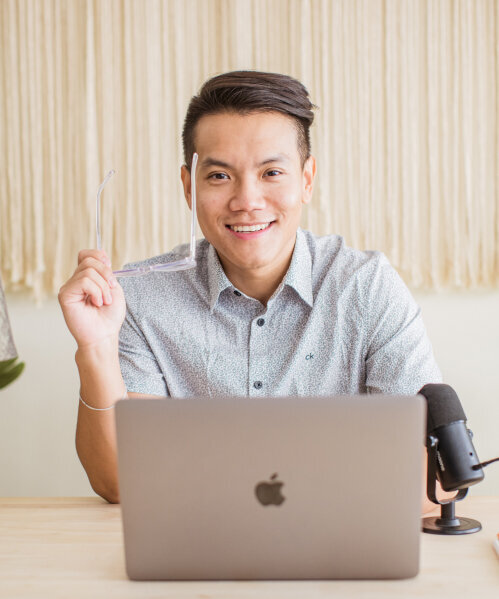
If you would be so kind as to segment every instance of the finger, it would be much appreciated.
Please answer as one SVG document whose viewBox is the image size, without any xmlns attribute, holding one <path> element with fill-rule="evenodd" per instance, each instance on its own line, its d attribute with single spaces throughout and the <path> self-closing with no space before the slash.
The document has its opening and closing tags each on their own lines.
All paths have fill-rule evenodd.
<svg viewBox="0 0 499 599">
<path fill-rule="evenodd" d="M 84 260 L 88 257 L 91 257 L 101 262 L 107 266 L 111 268 L 111 261 L 108 255 L 104 250 L 88 249 L 84 249 L 79 252 L 78 257 L 78 265 Z"/>
<path fill-rule="evenodd" d="M 88 256 L 84 258 L 75 271 L 75 275 L 88 269 L 94 269 L 108 284 L 112 288 L 116 286 L 117 282 L 111 268 L 92 256 Z"/>
<path fill-rule="evenodd" d="M 95 305 L 109 305 L 113 303 L 113 293 L 110 289 L 106 280 L 93 268 L 88 268 L 80 272 L 75 273 L 59 290 L 58 298 L 62 307 L 86 300 L 88 295 L 90 301 Z M 118 284 L 116 283 L 115 291 L 122 291 Z"/>
<path fill-rule="evenodd" d="M 75 287 L 80 289 L 80 291 L 84 291 L 83 285 L 88 285 L 88 281 L 91 281 L 100 291 L 99 297 L 102 301 L 99 305 L 103 304 L 108 305 L 112 303 L 112 295 L 109 282 L 94 268 L 88 267 L 77 274 L 74 278 Z"/>
<path fill-rule="evenodd" d="M 77 291 L 81 298 L 97 307 L 103 306 L 105 302 L 102 289 L 97 283 L 91 276 L 83 276 L 78 282 L 78 287 L 73 289 L 73 291 Z"/>
</svg>

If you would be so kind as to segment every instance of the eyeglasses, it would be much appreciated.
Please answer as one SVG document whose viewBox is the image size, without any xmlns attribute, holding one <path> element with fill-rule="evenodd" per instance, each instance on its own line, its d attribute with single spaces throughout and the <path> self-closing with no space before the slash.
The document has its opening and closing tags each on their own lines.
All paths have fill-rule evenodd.
<svg viewBox="0 0 499 599">
<path fill-rule="evenodd" d="M 191 223 L 190 249 L 189 256 L 183 259 L 167 263 L 141 267 L 133 269 L 128 269 L 113 271 L 113 274 L 118 277 L 142 276 L 154 272 L 171 272 L 185 270 L 195 267 L 196 263 L 195 255 L 196 251 L 196 192 L 196 169 L 198 158 L 198 154 L 194 152 L 191 167 L 191 210 L 192 214 Z M 100 228 L 100 197 L 105 185 L 116 171 L 111 170 L 107 175 L 98 188 L 96 204 L 96 227 L 97 247 L 98 251 L 102 249 Z"/>
</svg>

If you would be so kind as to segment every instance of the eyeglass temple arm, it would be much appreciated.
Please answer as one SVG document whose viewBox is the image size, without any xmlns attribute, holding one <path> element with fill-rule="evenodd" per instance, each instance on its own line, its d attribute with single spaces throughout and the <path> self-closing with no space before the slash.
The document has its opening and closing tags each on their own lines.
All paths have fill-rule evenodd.
<svg viewBox="0 0 499 599">
<path fill-rule="evenodd" d="M 100 250 L 102 249 L 101 237 L 100 228 L 100 197 L 102 192 L 105 185 L 111 177 L 115 174 L 115 170 L 110 170 L 98 188 L 96 206 L 96 225 L 97 249 Z"/>
<path fill-rule="evenodd" d="M 191 256 L 195 256 L 196 236 L 196 170 L 198 159 L 198 154 L 194 152 L 191 169 L 191 208 L 192 212 L 191 229 L 190 252 Z M 101 250 L 102 248 L 100 226 L 100 198 L 104 187 L 110 178 L 115 174 L 115 170 L 111 169 L 108 173 L 98 188 L 96 206 L 96 235 L 97 249 Z"/>
<path fill-rule="evenodd" d="M 198 154 L 194 152 L 192 161 L 191 172 L 191 209 L 192 211 L 191 228 L 190 255 L 195 257 L 196 235 L 196 170 L 198 159 Z"/>
</svg>

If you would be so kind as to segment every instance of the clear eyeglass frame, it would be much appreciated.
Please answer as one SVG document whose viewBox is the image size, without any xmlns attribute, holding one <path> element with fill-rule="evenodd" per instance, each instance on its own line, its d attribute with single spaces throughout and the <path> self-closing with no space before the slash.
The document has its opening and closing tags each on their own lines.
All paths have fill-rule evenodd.
<svg viewBox="0 0 499 599">
<path fill-rule="evenodd" d="M 196 226 L 197 222 L 196 211 L 196 170 L 198 159 L 198 154 L 194 152 L 191 167 L 191 211 L 192 215 L 191 220 L 190 251 L 187 257 L 176 261 L 160 264 L 138 267 L 140 268 L 118 270 L 113 272 L 114 276 L 121 277 L 141 276 L 156 272 L 172 272 L 190 269 L 196 267 Z M 116 171 L 110 170 L 98 188 L 96 203 L 96 227 L 97 249 L 102 250 L 100 226 L 100 198 L 105 185 Z"/>
</svg>

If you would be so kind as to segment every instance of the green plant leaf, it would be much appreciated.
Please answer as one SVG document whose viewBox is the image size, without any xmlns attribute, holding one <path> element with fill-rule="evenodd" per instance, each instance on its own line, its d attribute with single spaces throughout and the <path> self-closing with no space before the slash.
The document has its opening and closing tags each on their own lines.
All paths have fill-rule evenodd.
<svg viewBox="0 0 499 599">
<path fill-rule="evenodd" d="M 0 361 L 0 389 L 4 388 L 15 380 L 22 372 L 24 370 L 25 364 L 24 362 L 17 362 L 17 358 L 13 358 L 5 361 Z"/>
<path fill-rule="evenodd" d="M 4 372 L 12 365 L 16 362 L 18 358 L 16 357 L 3 361 L 0 361 L 0 375 Z"/>
</svg>

